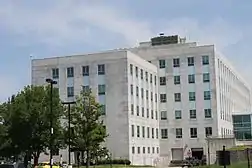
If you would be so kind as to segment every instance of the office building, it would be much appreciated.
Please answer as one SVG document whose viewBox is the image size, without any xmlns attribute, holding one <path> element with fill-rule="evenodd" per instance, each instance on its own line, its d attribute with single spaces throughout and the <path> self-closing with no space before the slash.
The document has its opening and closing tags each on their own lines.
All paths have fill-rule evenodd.
<svg viewBox="0 0 252 168">
<path fill-rule="evenodd" d="M 153 164 L 158 159 L 165 162 L 182 159 L 189 154 L 200 159 L 207 153 L 206 137 L 222 137 L 233 136 L 232 114 L 236 111 L 251 111 L 251 90 L 246 82 L 225 58 L 216 51 L 214 45 L 198 45 L 194 42 L 186 42 L 186 39 L 175 36 L 166 36 L 162 35 L 153 38 L 148 42 L 142 42 L 136 48 L 118 49 L 94 54 L 33 60 L 32 83 L 38 85 L 44 84 L 45 77 L 53 77 L 55 73 L 59 81 L 59 92 L 62 100 L 68 100 L 82 89 L 81 85 L 91 87 L 99 102 L 105 105 L 104 119 L 110 136 L 106 142 L 114 157 L 128 158 L 135 164 Z M 99 89 L 104 90 L 106 87 L 105 95 L 100 95 Z M 87 64 L 89 68 L 89 75 L 84 75 L 87 70 Z M 104 70 L 104 74 L 99 73 Z M 71 97 L 67 96 L 70 92 Z"/>
<path fill-rule="evenodd" d="M 159 157 L 159 127 L 158 102 L 157 97 L 158 93 L 157 70 L 155 66 L 129 51 L 109 51 L 107 52 L 94 54 L 52 58 L 32 60 L 32 84 L 37 85 L 45 85 L 45 78 L 52 78 L 58 82 L 56 86 L 59 90 L 61 100 L 66 101 L 73 101 L 75 95 L 78 95 L 82 89 L 91 88 L 94 95 L 99 103 L 103 105 L 103 118 L 107 131 L 109 135 L 106 140 L 106 145 L 110 151 L 114 159 L 127 159 L 131 160 L 132 164 L 141 165 L 152 165 L 154 160 Z M 63 160 L 67 161 L 67 151 L 63 150 L 59 153 L 63 155 Z"/>
</svg>

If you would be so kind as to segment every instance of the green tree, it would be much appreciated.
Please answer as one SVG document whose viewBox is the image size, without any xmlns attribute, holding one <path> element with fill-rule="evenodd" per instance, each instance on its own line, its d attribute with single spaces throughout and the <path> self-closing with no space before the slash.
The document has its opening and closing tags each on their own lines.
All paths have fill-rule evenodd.
<svg viewBox="0 0 252 168">
<path fill-rule="evenodd" d="M 90 166 L 90 162 L 92 158 L 92 154 L 94 150 L 98 151 L 97 147 L 101 147 L 102 142 L 104 142 L 106 137 L 107 137 L 106 130 L 104 126 L 102 121 L 100 120 L 102 107 L 98 102 L 96 102 L 94 95 L 93 97 L 91 91 L 86 92 L 82 91 L 79 96 L 76 97 L 76 103 L 73 107 L 71 111 L 71 118 L 72 132 L 70 144 L 72 149 L 79 151 L 85 154 L 86 158 L 86 166 L 88 167 Z M 65 139 L 68 139 L 67 135 Z M 67 132 L 67 128 L 66 126 L 66 130 Z M 67 113 L 66 116 L 68 115 Z"/>
<path fill-rule="evenodd" d="M 50 140 L 50 119 L 52 118 L 53 122 L 54 134 L 53 136 L 54 142 L 53 146 L 56 148 L 62 147 L 62 132 L 63 134 L 60 119 L 62 118 L 63 112 L 61 102 L 59 98 L 58 90 L 56 89 L 53 90 L 53 114 L 50 113 L 50 102 L 51 100 L 50 87 L 38 86 L 27 86 L 20 92 L 9 102 L 7 104 L 5 108 L 2 104 L 2 108 L 9 114 L 5 115 L 6 121 L 8 138 L 12 146 L 17 147 L 19 152 L 24 152 L 33 156 L 34 160 L 34 164 L 37 165 L 40 154 L 48 149 Z"/>
</svg>

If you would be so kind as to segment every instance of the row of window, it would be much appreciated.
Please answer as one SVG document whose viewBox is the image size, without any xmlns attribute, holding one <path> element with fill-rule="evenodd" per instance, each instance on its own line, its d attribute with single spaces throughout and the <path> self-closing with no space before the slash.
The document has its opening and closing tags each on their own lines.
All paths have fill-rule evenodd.
<svg viewBox="0 0 252 168">
<path fill-rule="evenodd" d="M 142 154 L 148 154 L 146 153 L 150 154 L 152 152 L 153 155 L 155 152 L 155 147 L 152 147 L 152 151 L 151 152 L 151 147 L 142 147 Z M 134 153 L 140 154 L 141 152 L 141 148 L 139 147 L 137 147 L 137 151 L 135 151 L 135 147 L 133 145 L 132 150 L 132 154 L 136 154 Z M 159 147 L 156 147 L 156 153 L 159 154 Z"/>
<path fill-rule="evenodd" d="M 105 75 L 105 64 L 101 64 L 97 65 L 97 74 L 100 75 Z M 68 78 L 73 77 L 74 77 L 74 67 L 67 67 L 66 73 Z M 54 79 L 58 79 L 59 77 L 59 68 L 53 68 L 52 71 L 52 78 Z M 85 76 L 89 76 L 89 67 L 88 65 L 86 66 L 82 66 L 82 75 Z"/>
<path fill-rule="evenodd" d="M 195 119 L 197 118 L 197 114 L 196 109 L 193 109 L 189 110 L 189 118 L 191 119 Z M 211 109 L 204 109 L 204 116 L 207 120 L 207 118 L 212 118 L 212 114 Z M 175 110 L 175 119 L 182 119 L 182 111 L 180 110 Z M 161 120 L 167 120 L 168 118 L 168 116 L 167 111 L 161 111 L 161 115 L 160 116 Z"/>
<path fill-rule="evenodd" d="M 145 126 L 140 127 L 140 126 L 131 125 L 131 131 L 132 137 L 136 137 L 141 138 L 139 137 L 146 138 L 150 138 L 154 139 L 154 138 L 158 139 L 159 137 L 159 132 L 158 128 L 154 129 L 156 128 L 145 127 Z M 140 135 L 140 130 L 141 128 L 142 135 Z"/>
<path fill-rule="evenodd" d="M 148 90 L 145 90 L 145 94 L 147 101 L 149 98 L 149 93 L 150 93 L 150 98 L 152 102 L 153 99 L 153 94 L 154 96 L 153 92 L 150 92 Z M 135 93 L 138 98 L 140 90 L 140 89 L 137 85 L 135 91 L 137 93 Z M 134 88 L 132 84 L 130 86 L 131 95 L 134 95 Z M 141 98 L 144 98 L 144 90 L 145 89 L 141 88 Z M 155 94 L 155 102 L 157 102 L 157 94 Z"/>
<path fill-rule="evenodd" d="M 198 138 L 198 129 L 196 128 L 190 128 L 190 138 Z M 181 128 L 175 128 L 175 132 L 176 138 L 181 139 L 179 138 L 183 138 L 183 129 Z M 161 129 L 161 139 L 168 139 L 168 129 Z M 212 127 L 205 127 L 205 135 L 206 137 L 211 136 L 212 136 Z"/>
<path fill-rule="evenodd" d="M 195 61 L 194 57 L 187 57 L 187 60 L 188 66 L 194 66 L 195 62 Z M 202 65 L 209 65 L 209 56 L 202 56 Z M 174 58 L 173 61 L 173 67 L 180 67 L 180 58 Z M 166 68 L 166 60 L 159 60 L 159 68 Z"/>
<path fill-rule="evenodd" d="M 154 110 L 149 110 L 149 108 L 146 108 L 146 117 L 149 118 L 154 119 Z M 134 115 L 135 114 L 134 105 L 135 104 L 131 104 L 131 115 Z M 138 106 L 136 106 L 136 115 L 139 116 L 140 116 L 140 107 Z M 145 117 L 145 109 L 143 106 L 141 109 L 141 116 L 144 117 Z M 155 111 L 155 119 L 158 120 L 158 113 L 159 112 Z"/>
<path fill-rule="evenodd" d="M 155 86 L 157 82 L 157 78 L 156 75 L 152 75 L 152 74 L 147 72 L 147 70 L 145 73 L 143 69 L 140 69 L 140 78 L 143 79 L 144 79 L 144 72 L 145 74 L 145 78 L 146 82 L 150 81 L 150 83 L 154 83 L 152 82 L 154 81 Z M 135 74 L 138 79 L 139 76 L 139 69 L 136 65 L 135 70 Z M 134 65 L 130 64 L 130 74 L 133 75 L 133 66 Z"/>
<path fill-rule="evenodd" d="M 106 91 L 106 85 L 104 84 L 100 84 L 102 85 L 98 85 L 98 95 L 105 95 Z M 74 95 L 74 87 L 72 86 L 68 87 L 67 88 L 67 97 L 74 97 L 75 93 Z M 90 88 L 87 84 L 86 86 L 82 86 L 82 90 L 84 91 L 88 91 Z"/>
<path fill-rule="evenodd" d="M 203 83 L 211 82 L 210 81 L 210 74 L 208 73 L 203 73 Z M 195 83 L 195 74 L 189 74 L 188 77 L 188 83 L 191 84 Z M 166 85 L 167 81 L 166 83 L 167 80 L 166 77 L 160 77 L 159 80 L 160 86 L 162 86 Z M 181 84 L 180 76 L 174 76 L 174 84 L 176 85 Z"/>
<path fill-rule="evenodd" d="M 195 101 L 196 99 L 196 93 L 194 92 L 189 92 L 188 97 L 189 101 Z M 211 100 L 211 92 L 209 91 L 204 91 L 204 100 Z M 177 102 L 181 102 L 181 93 L 174 93 L 174 101 Z M 163 103 L 167 102 L 167 94 L 163 94 L 165 93 L 161 94 L 160 95 L 160 102 Z"/>
</svg>

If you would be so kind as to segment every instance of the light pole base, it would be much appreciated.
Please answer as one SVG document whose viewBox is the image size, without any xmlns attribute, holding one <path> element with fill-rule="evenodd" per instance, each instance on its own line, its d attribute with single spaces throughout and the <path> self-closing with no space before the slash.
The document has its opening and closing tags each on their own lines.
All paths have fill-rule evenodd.
<svg viewBox="0 0 252 168">
<path fill-rule="evenodd" d="M 66 167 L 68 168 L 72 168 L 72 165 L 70 164 Z"/>
</svg>

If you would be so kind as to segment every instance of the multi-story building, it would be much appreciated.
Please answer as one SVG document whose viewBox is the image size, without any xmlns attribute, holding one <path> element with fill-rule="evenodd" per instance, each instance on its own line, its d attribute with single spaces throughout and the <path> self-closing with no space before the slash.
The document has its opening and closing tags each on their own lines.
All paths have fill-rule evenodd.
<svg viewBox="0 0 252 168">
<path fill-rule="evenodd" d="M 233 135 L 232 114 L 235 111 L 250 111 L 251 107 L 251 103 L 250 90 L 249 86 L 228 62 L 225 58 L 217 53 L 213 45 L 197 46 L 196 42 L 190 43 L 185 43 L 185 39 L 180 39 L 176 36 L 168 37 L 162 35 L 153 39 L 149 42 L 140 43 L 139 47 L 129 50 L 155 65 L 158 69 L 160 102 L 159 106 L 160 112 L 160 122 L 161 138 L 160 143 L 161 151 L 160 155 L 172 159 L 181 159 L 188 154 L 200 158 L 207 153 L 205 137 L 224 137 L 229 135 Z"/>
<path fill-rule="evenodd" d="M 251 111 L 250 89 L 248 85 L 223 56 L 216 52 L 214 45 L 199 46 L 194 42 L 188 43 L 176 36 L 162 36 L 152 38 L 150 42 L 143 42 L 136 48 L 120 49 L 94 54 L 33 60 L 32 83 L 38 85 L 44 84 L 45 77 L 56 77 L 59 82 L 58 86 L 62 100 L 69 100 L 82 89 L 88 86 L 91 87 L 99 102 L 105 106 L 104 118 L 109 135 L 107 145 L 115 158 L 120 157 L 130 159 L 133 164 L 153 164 L 155 159 L 159 157 L 176 160 L 181 159 L 188 154 L 200 158 L 207 153 L 206 137 L 222 137 L 233 135 L 232 113 L 236 111 Z"/>
<path fill-rule="evenodd" d="M 132 164 L 148 165 L 152 165 L 154 160 L 159 156 L 159 131 L 158 98 L 157 67 L 128 51 L 111 51 L 108 52 L 93 54 L 33 60 L 32 63 L 32 84 L 37 85 L 45 85 L 45 78 L 53 78 L 58 83 L 55 87 L 59 88 L 60 97 L 62 101 L 73 101 L 75 96 L 79 94 L 82 89 L 91 88 L 94 95 L 99 103 L 103 105 L 103 119 L 106 126 L 106 130 L 109 135 L 106 140 L 106 145 L 111 153 L 113 158 L 131 159 Z M 63 150 L 59 153 L 63 155 L 63 160 L 67 161 L 67 150 Z M 45 158 L 43 155 L 41 158 Z"/>
</svg>

